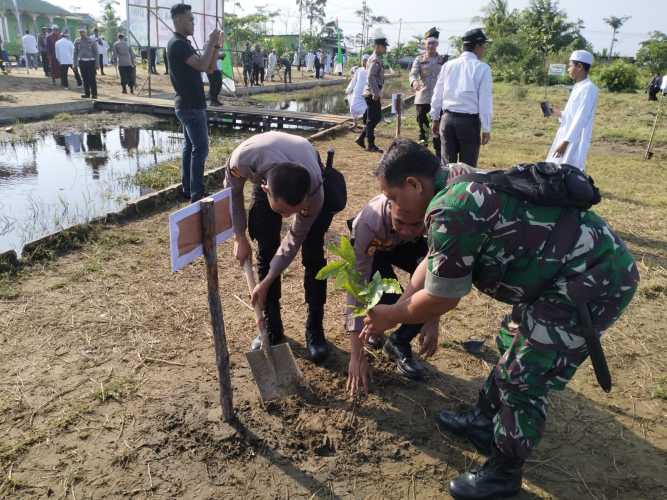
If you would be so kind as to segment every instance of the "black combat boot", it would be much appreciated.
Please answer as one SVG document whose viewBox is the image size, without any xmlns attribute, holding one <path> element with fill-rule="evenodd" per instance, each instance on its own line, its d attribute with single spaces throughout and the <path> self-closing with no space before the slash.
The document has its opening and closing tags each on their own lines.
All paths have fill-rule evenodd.
<svg viewBox="0 0 667 500">
<path fill-rule="evenodd" d="M 324 310 L 323 306 L 317 307 L 309 307 L 305 334 L 307 347 L 309 358 L 316 363 L 320 363 L 325 360 L 329 353 L 329 346 L 325 338 L 323 327 Z"/>
<path fill-rule="evenodd" d="M 398 372 L 410 379 L 415 380 L 423 380 L 424 376 L 424 368 L 418 360 L 414 359 L 410 344 L 397 341 L 395 331 L 386 341 L 384 345 L 383 351 L 388 358 L 396 362 Z"/>
<path fill-rule="evenodd" d="M 264 317 L 270 344 L 271 345 L 275 345 L 286 342 L 280 311 L 280 307 L 279 303 L 267 305 L 264 312 Z M 259 335 L 251 342 L 251 350 L 258 350 L 262 348 L 261 335 Z"/>
<path fill-rule="evenodd" d="M 361 147 L 361 148 L 366 149 L 366 143 L 365 141 L 366 137 L 366 133 L 365 128 L 354 142 Z"/>
<path fill-rule="evenodd" d="M 436 420 L 440 428 L 466 438 L 476 447 L 479 452 L 487 456 L 491 454 L 493 447 L 493 432 L 492 411 L 485 402 L 484 396 L 480 392 L 479 403 L 473 408 L 465 412 L 459 413 L 443 410 L 437 415 Z"/>
<path fill-rule="evenodd" d="M 479 500 L 513 496 L 519 493 L 521 489 L 523 460 L 506 456 L 494 447 L 491 457 L 478 469 L 463 473 L 449 483 L 449 490 L 454 499 L 469 500 Z"/>
</svg>

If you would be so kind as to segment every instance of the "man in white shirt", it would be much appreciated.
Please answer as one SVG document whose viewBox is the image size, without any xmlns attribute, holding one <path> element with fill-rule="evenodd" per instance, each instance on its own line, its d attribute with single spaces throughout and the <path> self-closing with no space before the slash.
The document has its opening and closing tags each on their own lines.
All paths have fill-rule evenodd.
<svg viewBox="0 0 667 500">
<path fill-rule="evenodd" d="M 73 65 L 74 51 L 74 43 L 70 40 L 68 31 L 64 31 L 60 39 L 55 44 L 55 52 L 56 58 L 60 66 L 61 76 L 61 83 L 64 88 L 69 88 L 68 79 L 68 73 L 70 66 L 72 69 L 79 88 L 82 86 L 82 80 L 77 67 Z"/>
<path fill-rule="evenodd" d="M 277 55 L 274 48 L 272 49 L 268 56 L 267 63 L 267 77 L 271 80 L 269 81 L 274 81 L 274 72 L 277 65 L 278 60 Z"/>
<path fill-rule="evenodd" d="M 442 162 L 447 163 L 461 162 L 472 166 L 477 166 L 480 145 L 486 145 L 490 139 L 493 101 L 492 94 L 492 77 L 489 65 L 481 61 L 486 51 L 486 44 L 490 41 L 480 28 L 467 31 L 463 37 L 463 53 L 458 57 L 449 61 L 442 67 L 433 93 L 430 116 L 433 122 L 432 129 L 434 134 L 440 134 L 442 147 Z"/>
<path fill-rule="evenodd" d="M 559 118 L 560 126 L 547 157 L 546 161 L 574 166 L 584 172 L 586 159 L 591 141 L 593 124 L 597 105 L 598 89 L 587 77 L 594 58 L 590 52 L 583 50 L 576 50 L 571 54 L 567 72 L 575 82 L 566 106 L 562 111 L 558 108 L 553 108 L 553 114 Z"/>
<path fill-rule="evenodd" d="M 26 65 L 30 68 L 36 69 L 38 62 L 38 55 L 39 51 L 38 47 L 37 40 L 34 36 L 30 34 L 29 30 L 25 30 L 25 34 L 22 38 L 22 45 L 23 51 L 26 57 Z"/>
</svg>

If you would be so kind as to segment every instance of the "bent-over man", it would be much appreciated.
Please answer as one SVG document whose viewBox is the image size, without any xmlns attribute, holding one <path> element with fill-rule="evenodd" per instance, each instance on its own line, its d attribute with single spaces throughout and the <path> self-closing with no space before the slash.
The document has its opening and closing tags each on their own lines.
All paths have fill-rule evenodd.
<svg viewBox="0 0 667 500">
<path fill-rule="evenodd" d="M 616 321 L 630 302 L 637 288 L 639 276 L 634 260 L 623 242 L 602 218 L 590 210 L 537 205 L 515 195 L 494 189 L 485 183 L 459 177 L 451 169 L 441 169 L 438 160 L 422 147 L 411 141 L 397 138 L 379 164 L 377 173 L 382 191 L 398 208 L 416 216 L 425 216 L 428 236 L 428 254 L 413 274 L 409 287 L 396 305 L 380 305 L 371 310 L 366 320 L 366 334 L 376 334 L 401 323 L 420 323 L 453 310 L 474 285 L 479 291 L 512 306 L 511 320 L 518 325 L 518 335 L 511 336 L 511 328 L 503 329 L 497 339 L 501 357 L 489 375 L 480 393 L 477 406 L 469 412 L 458 413 L 444 410 L 437 417 L 438 424 L 446 430 L 465 436 L 483 453 L 491 456 L 479 470 L 464 473 L 449 483 L 449 490 L 455 498 L 478 499 L 510 496 L 520 492 L 523 465 L 544 434 L 549 391 L 563 389 L 589 355 L 588 346 L 598 342 L 598 336 Z"/>
<path fill-rule="evenodd" d="M 255 135 L 241 143 L 232 153 L 229 160 L 225 184 L 232 188 L 232 219 L 235 236 L 235 255 L 241 266 L 250 255 L 251 249 L 246 233 L 258 243 L 257 263 L 260 282 L 252 293 L 252 302 L 261 304 L 271 345 L 285 342 L 284 331 L 280 312 L 281 274 L 294 259 L 300 248 L 304 269 L 304 290 L 308 311 L 305 329 L 306 342 L 309 356 L 314 362 L 322 362 L 330 354 L 323 327 L 324 308 L 326 300 L 326 281 L 316 280 L 316 275 L 326 263 L 324 251 L 324 238 L 334 214 L 326 209 L 322 174 L 323 170 L 318 153 L 307 139 L 280 132 L 268 132 Z M 251 205 L 247 215 L 244 206 L 243 189 L 247 180 L 253 184 Z M 293 216 L 293 221 L 285 237 L 281 240 L 282 219 Z M 259 335 L 252 343 L 252 350 L 261 348 L 261 339 Z"/>
</svg>

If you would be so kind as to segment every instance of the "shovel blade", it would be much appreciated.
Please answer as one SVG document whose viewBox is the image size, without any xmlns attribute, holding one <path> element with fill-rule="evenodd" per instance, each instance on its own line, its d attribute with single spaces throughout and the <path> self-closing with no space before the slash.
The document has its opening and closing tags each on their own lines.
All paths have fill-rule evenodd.
<svg viewBox="0 0 667 500">
<path fill-rule="evenodd" d="M 246 357 L 259 390 L 261 399 L 265 402 L 284 398 L 297 393 L 302 375 L 297 365 L 289 344 L 285 343 L 270 347 L 270 358 L 261 350 L 246 353 Z"/>
</svg>

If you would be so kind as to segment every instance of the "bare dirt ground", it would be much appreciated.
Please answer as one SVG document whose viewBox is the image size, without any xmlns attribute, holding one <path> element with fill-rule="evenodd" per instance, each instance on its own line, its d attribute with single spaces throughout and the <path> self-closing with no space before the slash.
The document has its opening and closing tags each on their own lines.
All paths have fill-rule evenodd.
<svg viewBox="0 0 667 500">
<path fill-rule="evenodd" d="M 32 70 L 28 73 L 22 68 L 15 68 L 8 76 L 0 75 L 0 106 L 23 106 L 56 103 L 81 100 L 82 89 L 76 89 L 76 81 L 70 70 L 69 79 L 70 89 L 64 89 L 60 84 L 59 78 L 53 85 L 51 78 L 47 78 L 41 70 Z M 105 75 L 97 74 L 98 94 L 99 99 L 112 99 L 135 100 L 140 98 L 131 94 L 121 94 L 120 78 L 116 76 L 114 67 L 108 65 L 105 69 Z M 168 75 L 164 75 L 164 66 L 158 65 L 159 75 L 151 75 L 151 89 L 154 96 L 162 96 L 170 98 L 173 94 L 173 89 Z M 137 66 L 137 85 L 136 94 L 140 93 L 144 97 L 148 96 L 147 75 L 145 67 Z M 300 73 L 293 67 L 292 74 L 292 82 L 295 83 L 314 80 L 312 76 L 306 72 Z M 235 67 L 235 76 L 238 88 L 243 88 L 242 75 Z M 276 74 L 274 81 L 265 80 L 264 86 L 278 86 L 282 84 Z M 239 99 L 221 96 L 221 100 L 235 101 Z M 335 78 L 328 75 L 325 79 Z"/>
<path fill-rule="evenodd" d="M 166 212 L 120 227 L 109 227 L 78 251 L 0 280 L 0 497 L 11 498 L 420 498 L 447 498 L 446 481 L 483 460 L 466 441 L 438 432 L 432 417 L 442 408 L 458 409 L 473 401 L 497 354 L 493 340 L 505 307 L 475 292 L 441 322 L 440 349 L 427 363 L 430 374 L 426 383 L 405 382 L 382 357 L 373 361 L 372 392 L 365 401 L 353 402 L 344 393 L 349 348 L 342 326 L 343 294 L 330 290 L 325 327 L 334 352 L 324 366 L 315 366 L 304 359 L 302 273 L 297 262 L 286 274 L 283 285 L 283 311 L 288 337 L 308 384 L 301 397 L 263 407 L 244 356 L 254 332 L 252 313 L 235 298 L 247 296 L 240 270 L 232 260 L 230 243 L 219 248 L 219 272 L 238 424 L 235 428 L 221 424 L 203 264 L 201 260 L 179 273 L 170 273 Z M 546 437 L 525 468 L 524 490 L 519 498 L 655 499 L 665 496 L 667 459 L 666 394 L 667 254 L 664 155 L 651 164 L 637 161 L 637 148 L 597 144 L 588 167 L 606 193 L 599 211 L 627 241 L 638 260 L 643 282 L 629 310 L 605 336 L 604 343 L 615 385 L 610 395 L 598 388 L 588 360 L 564 392 L 552 395 Z M 348 178 L 350 205 L 336 217 L 327 239 L 334 241 L 345 232 L 345 222 L 378 190 L 371 172 L 379 157 L 360 151 L 350 135 L 316 144 L 323 154 L 331 143 L 337 150 L 336 163 Z M 482 165 L 540 158 L 548 144 L 540 134 L 522 134 L 499 118 L 498 131 L 482 154 Z M 488 340 L 480 356 L 464 352 L 460 343 L 473 334 Z M 388 144 L 391 126 L 385 126 L 378 139 L 381 146 Z M 406 122 L 405 135 L 415 133 Z"/>
</svg>

